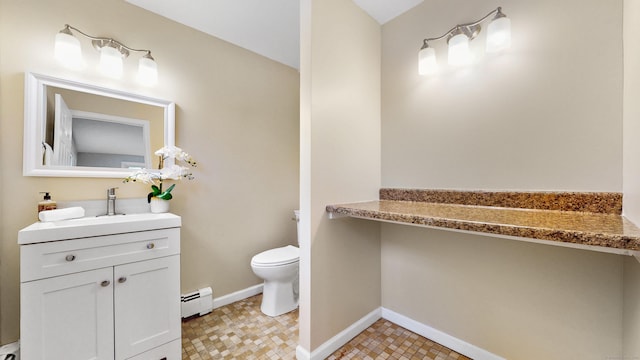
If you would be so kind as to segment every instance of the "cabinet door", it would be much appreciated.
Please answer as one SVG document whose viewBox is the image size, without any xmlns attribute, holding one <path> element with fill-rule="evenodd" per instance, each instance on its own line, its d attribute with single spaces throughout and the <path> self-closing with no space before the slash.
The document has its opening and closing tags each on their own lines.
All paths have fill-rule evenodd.
<svg viewBox="0 0 640 360">
<path fill-rule="evenodd" d="M 21 284 L 21 359 L 26 360 L 104 360 L 113 359 L 114 353 L 113 330 L 113 268 L 106 268 L 29 282 Z"/>
<path fill-rule="evenodd" d="M 116 360 L 123 360 L 181 337 L 180 294 L 180 261 L 178 255 L 128 264 L 115 267 L 114 272 L 114 295 Z M 179 358 L 170 354 L 159 357 Z"/>
</svg>

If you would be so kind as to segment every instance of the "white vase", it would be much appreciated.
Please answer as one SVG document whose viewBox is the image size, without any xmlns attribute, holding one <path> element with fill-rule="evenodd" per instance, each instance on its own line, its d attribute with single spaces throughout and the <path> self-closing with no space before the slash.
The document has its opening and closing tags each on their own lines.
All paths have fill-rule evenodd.
<svg viewBox="0 0 640 360">
<path fill-rule="evenodd" d="M 150 203 L 150 209 L 152 213 L 165 213 L 169 211 L 169 207 L 170 203 L 169 200 L 166 200 L 155 197 L 152 197 Z"/>
</svg>

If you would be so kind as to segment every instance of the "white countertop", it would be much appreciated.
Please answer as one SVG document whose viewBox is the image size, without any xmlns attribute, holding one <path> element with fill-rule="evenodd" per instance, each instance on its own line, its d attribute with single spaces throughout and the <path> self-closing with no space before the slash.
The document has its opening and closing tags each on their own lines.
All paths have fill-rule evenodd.
<svg viewBox="0 0 640 360">
<path fill-rule="evenodd" d="M 177 215 L 169 213 L 163 213 L 159 214 L 151 213 L 139 213 L 137 214 L 107 216 L 94 216 L 75 219 L 49 222 L 37 222 L 19 231 L 18 236 L 18 244 L 22 245 L 29 244 L 106 235 L 179 227 L 181 226 L 181 217 Z"/>
</svg>

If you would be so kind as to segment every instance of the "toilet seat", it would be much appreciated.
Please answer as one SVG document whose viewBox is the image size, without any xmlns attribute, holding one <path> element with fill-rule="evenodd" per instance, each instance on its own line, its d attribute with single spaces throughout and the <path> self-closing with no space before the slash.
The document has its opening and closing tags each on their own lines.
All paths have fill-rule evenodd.
<svg viewBox="0 0 640 360">
<path fill-rule="evenodd" d="M 255 266 L 281 266 L 299 262 L 299 248 L 291 245 L 287 246 L 273 249 L 262 252 L 254 256 L 251 261 L 251 264 Z"/>
</svg>

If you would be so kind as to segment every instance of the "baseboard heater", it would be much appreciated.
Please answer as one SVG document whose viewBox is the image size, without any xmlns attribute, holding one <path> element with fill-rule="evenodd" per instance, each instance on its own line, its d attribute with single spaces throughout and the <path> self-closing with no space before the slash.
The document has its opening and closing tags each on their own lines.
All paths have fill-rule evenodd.
<svg viewBox="0 0 640 360">
<path fill-rule="evenodd" d="M 201 316 L 210 313 L 213 308 L 212 287 L 206 287 L 190 293 L 181 295 L 181 308 L 182 318 L 188 318 L 196 315 Z"/>
</svg>

